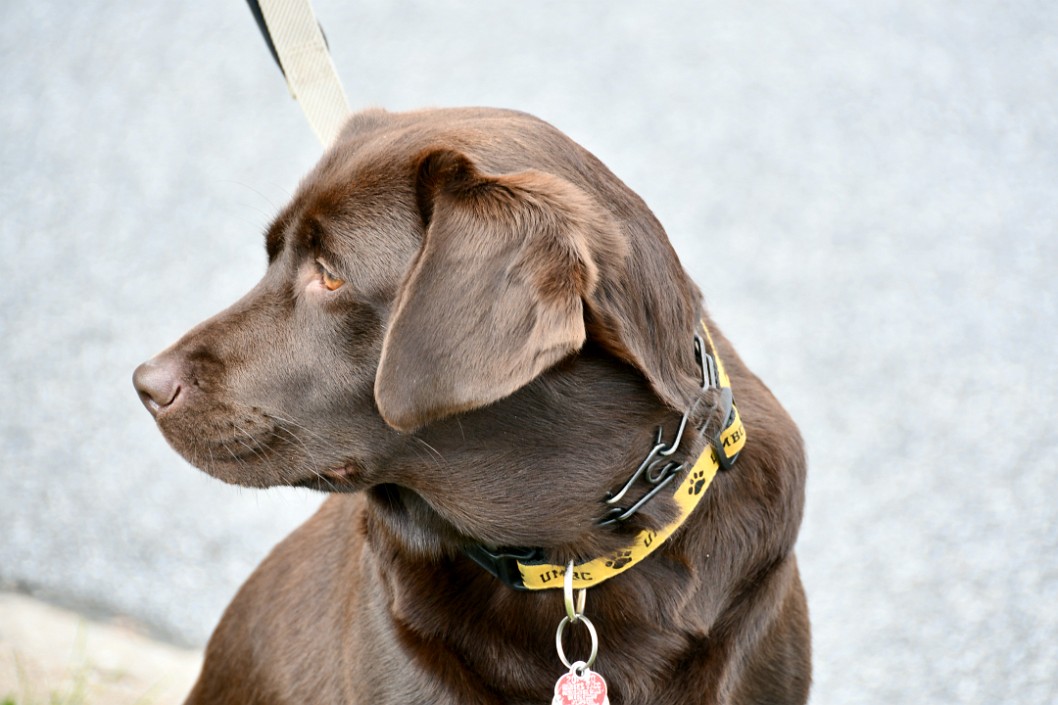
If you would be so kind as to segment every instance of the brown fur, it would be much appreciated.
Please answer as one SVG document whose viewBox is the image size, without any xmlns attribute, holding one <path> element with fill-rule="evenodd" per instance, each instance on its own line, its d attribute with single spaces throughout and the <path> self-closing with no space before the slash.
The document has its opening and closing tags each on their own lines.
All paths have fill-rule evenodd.
<svg viewBox="0 0 1058 705">
<path fill-rule="evenodd" d="M 198 467 L 227 482 L 259 487 L 288 484 L 334 492 L 317 514 L 277 547 L 241 589 L 210 640 L 203 672 L 188 704 L 375 703 L 545 703 L 563 669 L 554 651 L 554 631 L 563 613 L 561 591 L 515 592 L 472 563 L 459 549 L 468 544 L 542 547 L 554 564 L 604 555 L 644 527 L 659 527 L 673 515 L 672 497 L 658 496 L 624 526 L 599 527 L 607 492 L 620 487 L 652 445 L 656 426 L 664 425 L 667 439 L 698 393 L 691 335 L 704 312 L 700 297 L 647 206 L 594 157 L 547 124 L 523 114 L 496 110 L 438 110 L 399 114 L 373 110 L 356 115 L 267 232 L 269 267 L 260 283 L 239 302 L 196 328 L 136 372 L 136 385 L 170 444 Z M 588 610 L 602 642 L 595 670 L 606 676 L 613 705 L 685 703 L 804 703 L 810 680 L 809 624 L 793 548 L 802 514 L 805 467 L 801 438 L 786 413 L 710 322 L 720 356 L 727 366 L 749 440 L 734 469 L 720 474 L 684 527 L 646 561 L 588 592 Z M 676 455 L 695 458 L 707 441 L 692 428 Z M 588 650 L 583 630 L 570 627 L 566 650 L 576 655 Z M 318 261 L 346 284 L 332 292 L 323 286 Z"/>
</svg>

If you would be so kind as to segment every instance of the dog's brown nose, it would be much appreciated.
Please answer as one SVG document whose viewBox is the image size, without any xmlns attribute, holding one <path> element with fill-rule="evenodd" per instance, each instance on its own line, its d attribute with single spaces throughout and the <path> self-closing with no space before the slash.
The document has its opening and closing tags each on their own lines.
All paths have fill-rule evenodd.
<svg viewBox="0 0 1058 705">
<path fill-rule="evenodd" d="M 133 382 L 141 400 L 149 412 L 155 417 L 174 403 L 180 395 L 181 388 L 179 378 L 178 366 L 172 361 L 151 359 L 137 367 L 133 376 Z"/>
</svg>

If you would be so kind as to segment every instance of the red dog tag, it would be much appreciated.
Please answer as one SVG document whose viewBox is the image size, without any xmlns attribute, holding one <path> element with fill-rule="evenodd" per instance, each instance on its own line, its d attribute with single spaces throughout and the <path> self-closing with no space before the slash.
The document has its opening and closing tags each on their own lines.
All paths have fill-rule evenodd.
<svg viewBox="0 0 1058 705">
<path fill-rule="evenodd" d="M 602 676 L 592 671 L 580 663 L 575 663 L 568 673 L 559 678 L 556 684 L 552 705 L 609 705 L 606 684 Z M 582 669 L 579 675 L 576 671 L 578 666 Z"/>
</svg>

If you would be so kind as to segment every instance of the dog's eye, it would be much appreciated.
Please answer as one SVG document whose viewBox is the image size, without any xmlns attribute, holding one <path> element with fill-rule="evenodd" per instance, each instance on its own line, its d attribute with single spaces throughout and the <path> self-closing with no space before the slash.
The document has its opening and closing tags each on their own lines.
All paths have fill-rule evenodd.
<svg viewBox="0 0 1058 705">
<path fill-rule="evenodd" d="M 325 288 L 331 291 L 337 290 L 339 288 L 345 283 L 345 281 L 335 276 L 317 259 L 316 264 L 321 276 L 321 282 Z"/>
</svg>

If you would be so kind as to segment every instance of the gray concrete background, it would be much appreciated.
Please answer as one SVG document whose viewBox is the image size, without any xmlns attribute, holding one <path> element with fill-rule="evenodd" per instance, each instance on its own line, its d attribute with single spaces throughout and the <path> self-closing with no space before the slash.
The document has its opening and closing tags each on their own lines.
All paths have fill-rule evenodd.
<svg viewBox="0 0 1058 705">
<path fill-rule="evenodd" d="M 808 508 L 799 548 L 815 628 L 816 703 L 1058 703 L 1058 403 L 1058 6 L 1054 2 L 846 1 L 497 3 L 315 0 L 352 103 L 400 109 L 433 105 L 493 105 L 523 109 L 549 120 L 595 152 L 653 206 L 722 328 L 800 422 L 812 457 Z M 236 490 L 204 477 L 167 449 L 128 381 L 135 365 L 241 294 L 264 270 L 261 231 L 320 151 L 284 87 L 243 2 L 78 2 L 4 0 L 0 5 L 0 518 L 0 584 L 93 611 L 127 614 L 184 643 L 202 643 L 232 593 L 268 549 L 320 503 L 309 492 Z"/>
</svg>

